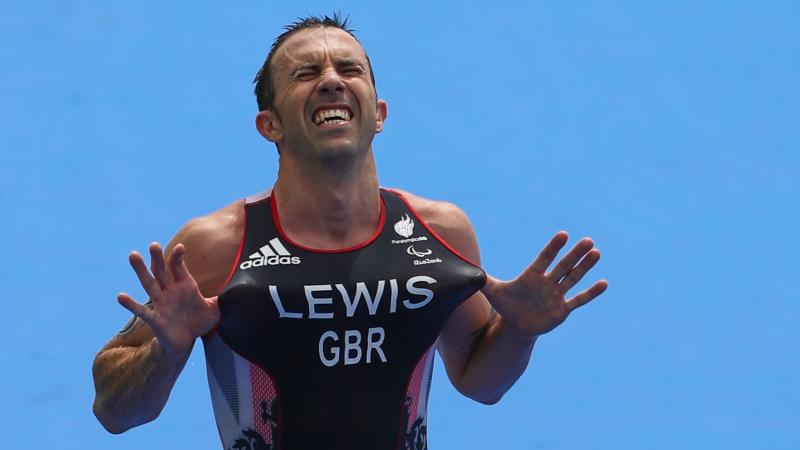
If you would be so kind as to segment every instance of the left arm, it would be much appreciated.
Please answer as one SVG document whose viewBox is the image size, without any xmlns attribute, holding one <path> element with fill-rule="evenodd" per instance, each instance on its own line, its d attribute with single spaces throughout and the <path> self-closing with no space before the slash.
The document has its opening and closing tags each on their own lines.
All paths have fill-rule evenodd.
<svg viewBox="0 0 800 450">
<path fill-rule="evenodd" d="M 506 282 L 488 276 L 485 286 L 457 308 L 446 324 L 440 336 L 438 347 L 451 382 L 463 394 L 485 404 L 495 404 L 524 372 L 528 364 L 537 337 L 551 330 L 563 322 L 572 311 L 600 295 L 608 287 L 605 280 L 598 281 L 588 289 L 567 300 L 565 296 L 599 260 L 600 253 L 589 238 L 582 239 L 550 271 L 545 272 L 567 241 L 567 232 L 559 232 L 548 243 L 533 263 L 514 280 Z M 461 210 L 451 204 L 430 202 L 421 205 L 420 212 L 429 224 L 452 246 L 473 263 L 480 265 L 480 255 L 476 237 L 468 218 Z"/>
</svg>

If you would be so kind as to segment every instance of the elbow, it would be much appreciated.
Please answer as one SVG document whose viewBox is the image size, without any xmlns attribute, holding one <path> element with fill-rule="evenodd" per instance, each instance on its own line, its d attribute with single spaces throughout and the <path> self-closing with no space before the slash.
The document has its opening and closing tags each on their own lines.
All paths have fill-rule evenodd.
<svg viewBox="0 0 800 450">
<path fill-rule="evenodd" d="M 456 389 L 463 395 L 481 404 L 489 406 L 497 404 L 501 400 L 504 395 L 504 392 L 491 392 L 479 389 L 469 389 L 462 386 L 456 386 Z"/>
<path fill-rule="evenodd" d="M 121 415 L 103 406 L 103 402 L 96 398 L 92 407 L 93 412 L 98 421 L 103 427 L 107 431 L 112 434 L 118 435 L 138 426 L 155 420 L 159 414 L 157 413 L 146 416 L 142 416 L 136 417 Z"/>
<path fill-rule="evenodd" d="M 484 405 L 490 406 L 498 403 L 502 399 L 502 394 L 497 396 L 471 396 L 472 399 Z"/>
<path fill-rule="evenodd" d="M 132 427 L 125 427 L 120 422 L 115 420 L 106 412 L 103 409 L 100 405 L 98 400 L 96 399 L 92 407 L 94 415 L 105 430 L 112 434 L 121 434 L 130 429 Z"/>
<path fill-rule="evenodd" d="M 482 404 L 489 406 L 497 404 L 501 399 L 503 397 L 495 397 L 497 398 L 492 398 L 487 400 L 485 399 L 477 399 L 475 400 Z"/>
<path fill-rule="evenodd" d="M 115 435 L 119 435 L 127 431 L 130 428 L 119 427 L 115 426 L 108 422 L 106 422 L 100 421 L 101 424 L 106 431 L 110 433 Z"/>
<path fill-rule="evenodd" d="M 95 397 L 92 406 L 92 412 L 98 421 L 107 432 L 114 434 L 120 434 L 130 429 L 121 426 L 119 422 L 109 410 L 107 406 L 107 401 L 102 400 L 107 396 L 102 394 L 104 390 L 102 386 L 103 375 L 103 350 L 95 358 L 92 369 L 95 386 Z"/>
</svg>

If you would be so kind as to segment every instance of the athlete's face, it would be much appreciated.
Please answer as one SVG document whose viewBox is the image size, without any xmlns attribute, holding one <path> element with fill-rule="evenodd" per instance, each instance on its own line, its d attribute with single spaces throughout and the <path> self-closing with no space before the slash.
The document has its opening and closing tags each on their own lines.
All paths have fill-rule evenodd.
<svg viewBox="0 0 800 450">
<path fill-rule="evenodd" d="M 275 53 L 271 64 L 276 111 L 262 111 L 257 118 L 257 124 L 263 135 L 280 146 L 282 152 L 314 157 L 333 158 L 360 153 L 368 149 L 375 134 L 381 131 L 386 114 L 386 103 L 376 98 L 366 54 L 358 42 L 349 34 L 337 28 L 319 27 L 298 32 L 288 38 Z"/>
</svg>

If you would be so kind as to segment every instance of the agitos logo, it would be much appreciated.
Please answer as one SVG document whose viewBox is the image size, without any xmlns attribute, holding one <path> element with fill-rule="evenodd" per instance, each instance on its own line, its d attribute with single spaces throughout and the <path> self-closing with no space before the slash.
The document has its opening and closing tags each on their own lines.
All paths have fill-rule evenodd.
<svg viewBox="0 0 800 450">
<path fill-rule="evenodd" d="M 240 268 L 244 270 L 255 267 L 278 265 L 296 265 L 301 263 L 300 257 L 292 255 L 282 244 L 277 237 L 258 249 L 260 250 L 250 255 L 248 260 L 240 264 Z"/>
</svg>

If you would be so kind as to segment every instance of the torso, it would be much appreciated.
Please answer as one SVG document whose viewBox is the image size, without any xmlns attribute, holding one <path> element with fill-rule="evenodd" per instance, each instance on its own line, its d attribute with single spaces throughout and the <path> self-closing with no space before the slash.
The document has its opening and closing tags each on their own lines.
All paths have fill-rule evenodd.
<svg viewBox="0 0 800 450">
<path fill-rule="evenodd" d="M 316 251 L 293 242 L 283 233 L 271 197 L 247 203 L 243 209 L 243 233 L 234 267 L 218 299 L 222 318 L 216 330 L 204 338 L 212 396 L 219 430 L 225 449 L 246 443 L 254 449 L 257 442 L 271 449 L 425 449 L 426 405 L 436 339 L 452 311 L 483 284 L 486 274 L 460 256 L 419 218 L 401 194 L 382 190 L 381 224 L 369 240 L 353 247 L 335 251 Z"/>
</svg>

